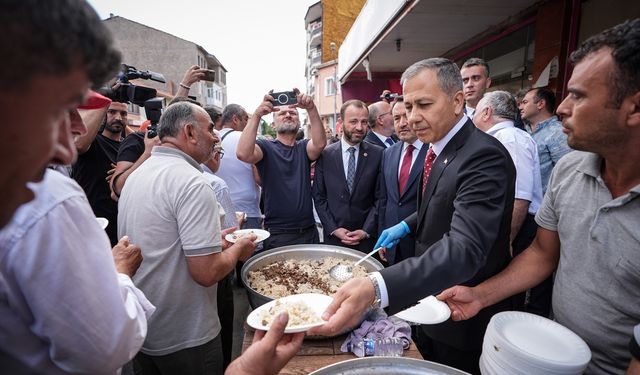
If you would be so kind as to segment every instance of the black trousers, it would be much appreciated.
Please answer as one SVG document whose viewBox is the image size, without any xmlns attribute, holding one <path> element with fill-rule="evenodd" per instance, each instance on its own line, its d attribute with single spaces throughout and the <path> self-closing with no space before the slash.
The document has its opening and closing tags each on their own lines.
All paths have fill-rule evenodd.
<svg viewBox="0 0 640 375">
<path fill-rule="evenodd" d="M 431 339 L 418 325 L 414 332 L 414 340 L 421 354 L 425 360 L 431 361 L 449 366 L 475 375 L 480 374 L 479 365 L 481 350 L 477 351 L 467 351 L 458 349 L 441 342 Z"/>
<path fill-rule="evenodd" d="M 217 287 L 217 310 L 221 326 L 221 330 L 219 336 L 221 340 L 223 359 L 223 369 L 226 370 L 227 366 L 230 364 L 232 355 L 233 334 L 234 312 L 234 304 L 232 284 L 232 280 L 234 276 L 234 272 L 232 270 L 226 277 L 218 282 Z"/>
<path fill-rule="evenodd" d="M 319 234 L 315 224 L 307 228 L 294 229 L 266 228 L 272 234 L 264 242 L 264 250 L 268 250 L 274 248 L 291 245 L 304 244 L 315 244 L 319 243 Z"/>
<path fill-rule="evenodd" d="M 203 345 L 181 350 L 167 355 L 159 356 L 152 356 L 139 352 L 133 360 L 134 374 L 139 375 L 199 375 L 222 374 L 222 356 L 220 335 Z"/>
<path fill-rule="evenodd" d="M 521 293 L 513 297 L 514 305 L 514 309 L 522 311 L 526 311 L 532 313 L 545 317 L 549 317 L 551 309 L 553 285 L 553 275 L 528 291 L 529 297 L 526 302 L 526 293 Z M 528 214 L 523 223 L 519 232 L 512 242 L 513 256 L 516 257 L 529 247 L 533 241 L 537 232 L 538 227 L 532 214 Z"/>
</svg>

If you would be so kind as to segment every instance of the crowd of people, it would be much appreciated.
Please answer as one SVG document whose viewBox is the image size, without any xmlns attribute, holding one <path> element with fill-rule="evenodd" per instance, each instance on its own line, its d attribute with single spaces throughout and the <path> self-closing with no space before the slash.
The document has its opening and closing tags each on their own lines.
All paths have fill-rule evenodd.
<svg viewBox="0 0 640 375">
<path fill-rule="evenodd" d="M 56 3 L 12 0 L 1 5 L 0 19 L 6 32 L 0 47 L 3 53 L 0 100 L 12 125 L 0 148 L 7 161 L 0 177 L 1 202 L 0 225 L 0 367 L 14 374 L 117 373 L 123 366 L 137 374 L 276 374 L 299 349 L 305 334 L 283 334 L 289 317 L 282 313 L 267 332 L 256 332 L 253 345 L 234 361 L 231 355 L 233 331 L 233 279 L 243 261 L 262 251 L 286 245 L 324 243 L 367 252 L 376 249 L 385 269 L 346 282 L 322 317 L 328 322 L 309 333 L 330 335 L 354 326 L 368 309 L 381 307 L 392 315 L 432 293 L 449 305 L 453 318 L 439 325 L 416 327 L 413 336 L 424 358 L 477 374 L 485 328 L 495 312 L 517 309 L 551 317 L 583 337 L 593 353 L 587 373 L 640 373 L 639 245 L 640 145 L 640 19 L 626 22 L 586 40 L 572 56 L 575 67 L 568 85 L 569 94 L 556 109 L 555 93 L 548 88 L 529 88 L 518 101 L 513 93 L 491 89 L 489 65 L 481 59 L 471 58 L 460 67 L 446 58 L 432 58 L 416 62 L 402 73 L 402 95 L 383 95 L 375 104 L 349 99 L 340 107 L 339 133 L 335 135 L 322 122 L 313 98 L 294 89 L 297 104 L 277 107 L 269 91 L 251 114 L 238 104 L 228 104 L 221 113 L 188 97 L 191 85 L 203 78 L 204 69 L 189 66 L 173 99 L 162 112 L 156 133 L 129 129 L 127 107 L 110 88 L 92 91 L 115 76 L 121 57 L 96 13 L 84 0 L 62 0 Z M 269 230 L 270 238 L 258 245 L 253 234 L 229 243 L 224 237 L 240 227 Z M 257 137 L 261 118 L 272 113 L 276 139 Z M 300 139 L 300 110 L 307 111 L 309 139 Z M 103 230 L 94 217 L 105 217 L 109 224 Z"/>
</svg>

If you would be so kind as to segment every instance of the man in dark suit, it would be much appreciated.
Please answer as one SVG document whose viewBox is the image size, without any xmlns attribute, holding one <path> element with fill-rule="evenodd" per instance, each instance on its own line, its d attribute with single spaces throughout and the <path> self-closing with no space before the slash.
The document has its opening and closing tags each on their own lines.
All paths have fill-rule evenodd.
<svg viewBox="0 0 640 375">
<path fill-rule="evenodd" d="M 370 128 L 363 141 L 385 148 L 392 146 L 398 139 L 393 135 L 394 131 L 394 125 L 391 113 L 391 105 L 385 101 L 379 101 L 368 106 L 368 122 Z"/>
<path fill-rule="evenodd" d="M 400 141 L 384 150 L 381 171 L 381 185 L 383 196 L 380 206 L 379 230 L 395 225 L 399 221 L 417 211 L 418 190 L 421 183 L 420 179 L 428 146 L 423 144 L 417 137 L 409 125 L 406 114 L 406 110 L 401 98 L 397 101 L 392 102 L 392 111 L 395 131 Z M 393 248 L 385 249 L 380 251 L 380 257 L 391 265 L 415 255 L 415 239 L 411 237 L 405 237 Z"/>
<path fill-rule="evenodd" d="M 337 293 L 323 316 L 329 320 L 324 326 L 311 330 L 310 334 L 330 334 L 356 324 L 362 313 L 372 306 L 385 307 L 390 315 L 429 295 L 435 294 L 454 284 L 475 285 L 503 270 L 510 260 L 509 249 L 510 226 L 514 195 L 515 169 L 507 150 L 494 138 L 477 129 L 463 112 L 462 82 L 459 70 L 452 61 L 441 58 L 432 58 L 415 63 L 404 72 L 402 78 L 404 102 L 410 125 L 421 141 L 432 145 L 425 159 L 418 211 L 396 225 L 382 232 L 377 244 L 389 248 L 410 232 L 416 236 L 416 256 L 364 277 L 350 280 Z M 508 300 L 461 324 L 451 321 L 422 328 L 427 337 L 422 344 L 427 350 L 425 358 L 473 373 L 479 373 L 478 364 L 484 332 L 491 316 L 497 312 L 509 309 L 511 305 Z"/>
<path fill-rule="evenodd" d="M 367 128 L 368 111 L 366 105 L 358 100 L 349 100 L 342 105 L 340 112 L 343 123 L 343 135 L 340 141 L 327 146 L 316 163 L 313 187 L 313 195 L 316 209 L 324 230 L 324 243 L 339 246 L 345 246 L 365 252 L 370 251 L 373 247 L 377 233 L 378 202 L 382 197 L 378 184 L 378 179 L 383 149 L 362 141 Z"/>
</svg>

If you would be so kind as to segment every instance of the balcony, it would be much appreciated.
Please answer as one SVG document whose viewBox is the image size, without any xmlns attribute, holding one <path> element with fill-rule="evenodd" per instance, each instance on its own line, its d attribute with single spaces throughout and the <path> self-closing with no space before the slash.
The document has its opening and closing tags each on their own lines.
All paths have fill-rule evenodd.
<svg viewBox="0 0 640 375">
<path fill-rule="evenodd" d="M 311 72 L 313 69 L 318 67 L 321 63 L 321 54 L 317 54 L 314 58 L 312 54 L 312 56 L 309 60 L 309 71 Z"/>
</svg>

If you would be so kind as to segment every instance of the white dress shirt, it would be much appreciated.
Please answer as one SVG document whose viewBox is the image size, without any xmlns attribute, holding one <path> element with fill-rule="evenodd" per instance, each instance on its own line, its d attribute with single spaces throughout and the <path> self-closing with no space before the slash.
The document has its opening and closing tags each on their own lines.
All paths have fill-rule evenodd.
<svg viewBox="0 0 640 375">
<path fill-rule="evenodd" d="M 475 108 L 472 108 L 466 105 L 465 106 L 465 112 L 468 118 L 469 117 L 471 120 L 473 117 L 475 112 Z"/>
<path fill-rule="evenodd" d="M 530 201 L 528 213 L 534 215 L 538 210 L 542 201 L 542 188 L 538 150 L 535 142 L 531 136 L 526 132 L 515 127 L 513 121 L 505 121 L 496 124 L 486 131 L 500 141 L 509 153 L 514 163 L 516 170 L 515 198 Z"/>
<path fill-rule="evenodd" d="M 377 136 L 384 145 L 385 147 L 389 147 L 390 146 L 387 142 L 386 143 L 387 139 L 391 138 L 380 134 L 372 130 L 373 134 Z M 393 143 L 395 143 L 396 142 L 392 139 Z"/>
<path fill-rule="evenodd" d="M 84 373 L 91 374 L 114 374 L 140 350 L 147 332 L 147 319 L 155 309 L 140 290 L 136 288 L 129 277 L 116 271 L 108 237 L 96 220 L 84 192 L 76 182 L 48 168 L 42 182 L 27 184 L 36 196 L 34 200 L 20 207 L 10 222 L 0 233 L 0 310 L 0 345 L 6 353 L 18 359 L 37 373 L 50 374 Z"/>
</svg>

